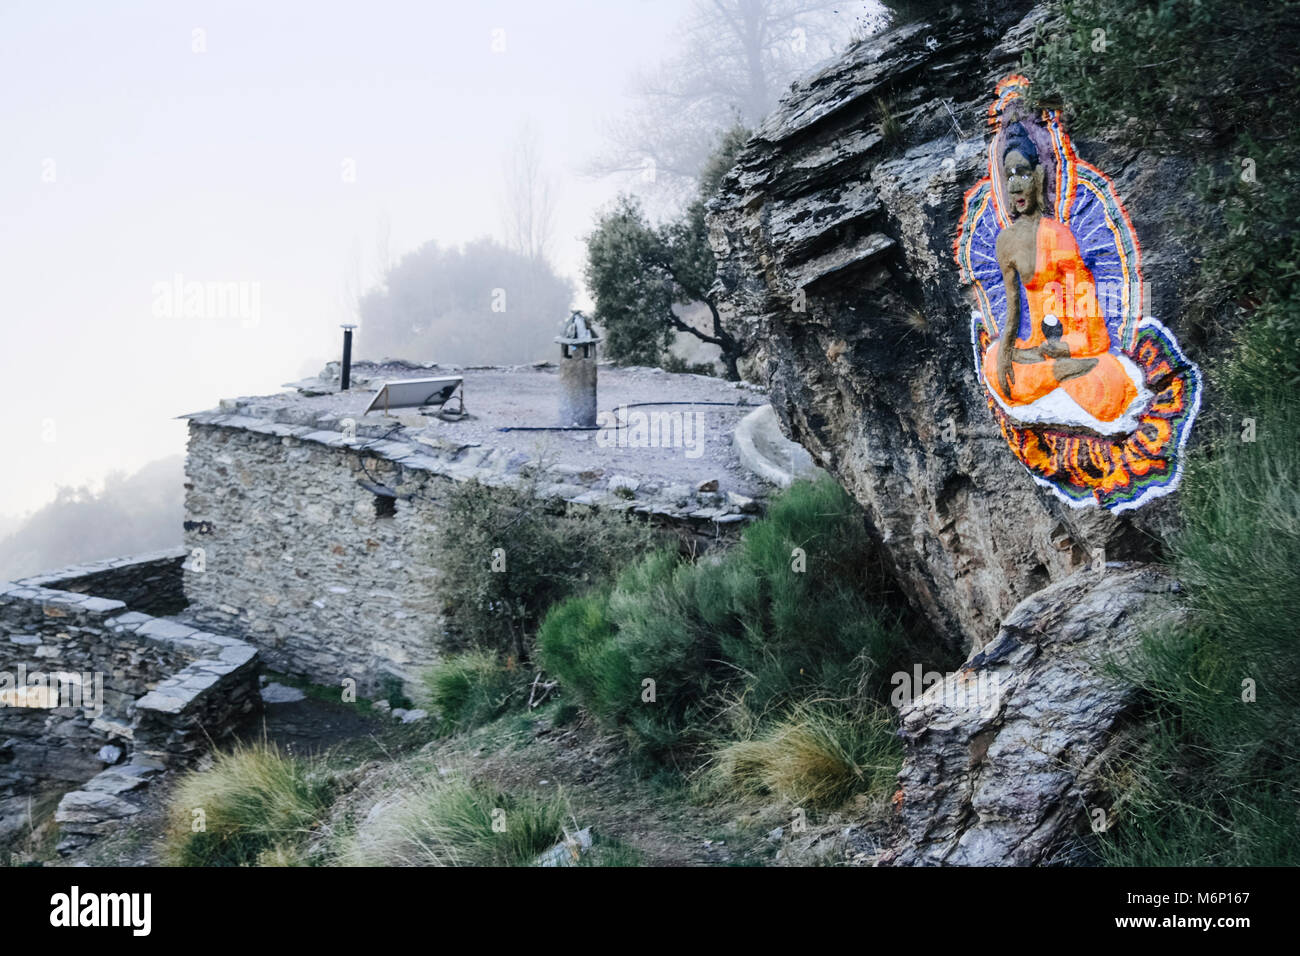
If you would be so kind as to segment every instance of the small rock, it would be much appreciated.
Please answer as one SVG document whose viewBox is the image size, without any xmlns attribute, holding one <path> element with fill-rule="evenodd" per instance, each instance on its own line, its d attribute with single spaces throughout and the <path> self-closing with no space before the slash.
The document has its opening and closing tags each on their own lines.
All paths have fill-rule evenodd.
<svg viewBox="0 0 1300 956">
<path fill-rule="evenodd" d="M 161 761 L 137 752 L 131 758 L 126 765 L 121 768 L 119 772 L 142 776 L 149 776 L 161 772 L 166 769 L 166 765 Z"/>
<path fill-rule="evenodd" d="M 59 804 L 55 814 L 55 823 L 91 824 L 118 819 L 141 812 L 139 807 L 115 795 L 106 792 L 81 790 L 65 794 Z"/>
<path fill-rule="evenodd" d="M 372 709 L 381 713 L 388 713 L 391 709 L 391 704 L 386 700 L 379 700 L 372 703 Z"/>
<path fill-rule="evenodd" d="M 114 770 L 100 773 L 85 784 L 83 789 L 94 792 L 104 792 L 115 795 L 138 789 L 146 785 L 147 779 L 140 776 L 121 773 Z"/>
<path fill-rule="evenodd" d="M 627 476 L 619 475 L 609 477 L 607 486 L 610 493 L 617 493 L 620 489 L 634 493 L 637 491 L 641 484 L 639 480 Z"/>
<path fill-rule="evenodd" d="M 758 510 L 757 502 L 752 498 L 732 492 L 727 492 L 726 497 L 729 503 L 734 506 L 744 513 L 752 513 Z"/>
<path fill-rule="evenodd" d="M 545 867 L 556 867 L 573 865 L 580 859 L 581 855 L 591 848 L 593 841 L 591 829 L 586 827 L 573 834 L 566 833 L 565 838 L 555 846 L 539 855 L 535 861 L 535 865 Z"/>
<path fill-rule="evenodd" d="M 767 833 L 767 839 L 772 842 L 779 842 L 784 836 L 784 827 L 777 827 Z"/>
<path fill-rule="evenodd" d="M 277 683 L 271 683 L 261 689 L 261 697 L 266 704 L 276 704 L 293 703 L 305 699 L 306 695 L 301 690 Z"/>
<path fill-rule="evenodd" d="M 420 709 L 411 709 L 402 714 L 401 719 L 402 723 L 407 724 L 426 719 L 428 715 L 427 711 Z"/>
<path fill-rule="evenodd" d="M 393 708 L 391 711 L 391 716 L 396 719 L 402 720 L 406 717 L 408 710 L 404 708 Z"/>
<path fill-rule="evenodd" d="M 716 492 L 719 487 L 719 480 L 716 478 L 701 481 L 697 486 L 697 491 L 702 492 Z"/>
<path fill-rule="evenodd" d="M 56 847 L 56 851 L 61 855 L 68 855 L 82 848 L 92 841 L 92 837 L 78 834 L 69 834 L 61 839 Z M 82 862 L 75 865 L 84 865 Z"/>
<path fill-rule="evenodd" d="M 117 746 L 111 744 L 101 747 L 96 753 L 96 758 L 108 765 L 117 764 L 123 757 L 123 750 Z"/>
</svg>

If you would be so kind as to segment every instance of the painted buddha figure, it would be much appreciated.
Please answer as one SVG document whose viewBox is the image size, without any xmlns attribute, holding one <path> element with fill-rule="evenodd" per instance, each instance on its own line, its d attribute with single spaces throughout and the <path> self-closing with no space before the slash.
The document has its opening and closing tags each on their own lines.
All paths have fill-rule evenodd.
<svg viewBox="0 0 1300 956">
<path fill-rule="evenodd" d="M 1094 281 L 1069 227 L 1044 212 L 1043 171 L 1036 148 L 1020 122 L 1008 127 L 1000 166 L 1013 221 L 996 236 L 996 257 L 1005 284 L 1007 312 L 998 340 L 989 347 L 983 361 L 984 379 L 1012 416 L 1037 406 L 1035 418 L 1054 415 L 1060 423 L 1104 428 L 1123 417 L 1140 393 L 1132 375 L 1115 351 L 1097 298 Z M 1022 285 L 1030 321 L 1028 338 L 1020 338 Z"/>
</svg>

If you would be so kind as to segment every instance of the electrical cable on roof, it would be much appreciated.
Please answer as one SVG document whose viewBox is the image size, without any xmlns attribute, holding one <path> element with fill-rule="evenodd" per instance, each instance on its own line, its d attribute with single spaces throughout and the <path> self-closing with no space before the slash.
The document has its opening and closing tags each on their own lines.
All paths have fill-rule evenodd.
<svg viewBox="0 0 1300 956">
<path fill-rule="evenodd" d="M 672 406 L 689 405 L 720 406 L 742 408 L 757 408 L 762 406 L 751 403 L 706 401 L 666 401 L 662 402 L 645 402 L 621 404 L 618 408 L 632 408 L 652 406 Z M 528 432 L 547 431 L 591 431 L 602 430 L 612 426 L 507 426 L 496 428 L 498 432 L 524 431 Z M 614 429 L 627 427 L 625 423 L 615 419 Z M 608 413 L 616 415 L 616 409 Z"/>
</svg>

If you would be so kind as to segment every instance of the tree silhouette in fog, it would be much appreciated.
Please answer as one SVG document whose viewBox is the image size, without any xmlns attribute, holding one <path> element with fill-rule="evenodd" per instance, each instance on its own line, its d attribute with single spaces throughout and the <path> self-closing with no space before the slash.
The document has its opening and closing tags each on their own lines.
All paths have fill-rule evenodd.
<svg viewBox="0 0 1300 956">
<path fill-rule="evenodd" d="M 27 517 L 15 531 L 0 540 L 0 580 L 9 580 L 78 563 L 117 557 L 181 545 L 182 538 L 184 473 L 182 456 L 176 455 L 152 462 L 131 475 L 109 473 L 100 492 L 88 487 L 59 486 L 55 499 Z"/>
<path fill-rule="evenodd" d="M 446 364 L 520 364 L 552 357 L 553 341 L 568 315 L 574 288 L 569 280 L 557 275 L 544 258 L 525 255 L 485 237 L 458 247 L 429 242 L 403 257 L 387 274 L 382 285 L 365 293 L 360 302 L 362 325 L 358 335 L 358 353 L 367 358 L 387 357 Z"/>
</svg>

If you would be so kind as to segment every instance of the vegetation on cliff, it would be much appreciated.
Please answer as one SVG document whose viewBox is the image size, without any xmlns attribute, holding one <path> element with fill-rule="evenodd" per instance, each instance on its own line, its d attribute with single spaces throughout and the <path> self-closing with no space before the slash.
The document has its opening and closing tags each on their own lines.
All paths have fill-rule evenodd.
<svg viewBox="0 0 1300 956">
<path fill-rule="evenodd" d="M 1193 610 L 1191 627 L 1152 634 L 1124 671 L 1146 692 L 1151 728 L 1117 776 L 1118 824 L 1097 844 L 1104 860 L 1119 865 L 1294 865 L 1300 861 L 1300 752 L 1292 732 L 1300 705 L 1300 433 L 1300 135 L 1290 111 L 1300 91 L 1300 4 L 1293 0 L 1263 5 L 1227 0 L 1073 0 L 1062 5 L 1060 28 L 1029 58 L 1037 81 L 1061 97 L 1081 128 L 1145 146 L 1206 156 L 1197 188 L 1223 221 L 1187 224 L 1212 236 L 1192 299 L 1199 303 L 1207 334 L 1232 335 L 1230 358 L 1207 370 L 1219 396 L 1221 435 L 1204 448 L 1188 473 L 1179 500 L 1184 529 L 1172 543 L 1171 558 Z"/>
</svg>

